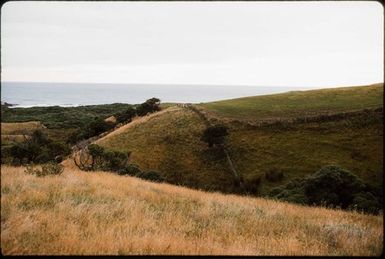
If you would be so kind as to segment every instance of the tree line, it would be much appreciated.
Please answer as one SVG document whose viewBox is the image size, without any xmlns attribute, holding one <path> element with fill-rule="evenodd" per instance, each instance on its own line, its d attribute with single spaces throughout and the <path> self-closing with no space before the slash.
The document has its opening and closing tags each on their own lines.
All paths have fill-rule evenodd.
<svg viewBox="0 0 385 259">
<path fill-rule="evenodd" d="M 72 134 L 69 138 L 68 143 L 74 144 L 78 142 L 92 137 L 97 136 L 104 132 L 108 131 L 114 128 L 118 124 L 130 123 L 135 116 L 144 116 L 150 113 L 160 111 L 160 99 L 154 97 L 147 100 L 143 103 L 136 106 L 128 107 L 125 111 L 114 114 L 115 119 L 116 117 L 116 122 L 106 121 L 100 117 L 95 117 L 94 120 L 89 123 L 84 127 L 80 128 Z"/>
</svg>

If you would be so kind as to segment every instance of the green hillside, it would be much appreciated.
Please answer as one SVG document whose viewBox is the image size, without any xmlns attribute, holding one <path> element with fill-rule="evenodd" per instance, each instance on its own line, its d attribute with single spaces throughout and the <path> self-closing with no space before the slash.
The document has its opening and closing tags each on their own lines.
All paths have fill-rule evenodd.
<svg viewBox="0 0 385 259">
<path fill-rule="evenodd" d="M 243 120 L 255 120 L 277 118 L 291 118 L 309 115 L 314 115 L 371 108 L 383 106 L 383 83 L 363 86 L 323 89 L 322 90 L 296 91 L 279 94 L 241 98 L 201 104 L 199 106 L 206 109 L 215 115 L 221 117 Z"/>
<path fill-rule="evenodd" d="M 377 184 L 382 183 L 383 175 L 383 113 L 381 109 L 370 113 L 364 112 L 332 121 L 322 120 L 310 123 L 296 123 L 285 127 L 277 126 L 249 128 L 242 125 L 231 127 L 227 143 L 228 149 L 236 169 L 244 178 L 246 182 L 256 177 L 261 177 L 261 183 L 258 191 L 259 195 L 266 195 L 272 188 L 286 183 L 292 179 L 314 173 L 323 166 L 333 164 L 338 165 L 354 173 L 368 183 Z M 105 137 L 99 143 L 108 148 L 121 151 L 132 151 L 131 160 L 145 170 L 151 169 L 157 170 L 166 177 L 168 182 L 209 190 L 219 190 L 225 192 L 239 192 L 234 186 L 232 176 L 225 159 L 217 150 L 210 149 L 199 139 L 205 126 L 201 116 L 187 108 L 169 108 L 169 111 L 137 124 L 121 133 Z M 383 84 L 360 87 L 356 87 L 296 92 L 274 95 L 245 98 L 205 104 L 198 106 L 207 112 L 216 113 L 218 118 L 249 119 L 254 120 L 270 118 L 286 118 L 322 114 L 327 111 L 332 113 L 382 107 Z M 282 180 L 275 182 L 268 181 L 264 175 L 270 171 L 282 172 L 284 176 Z"/>
<path fill-rule="evenodd" d="M 205 127 L 205 125 L 195 113 L 189 110 L 181 108 L 176 108 L 159 116 L 155 116 L 144 122 L 136 125 L 119 134 L 104 138 L 97 142 L 99 144 L 113 150 L 120 151 L 132 151 L 131 158 L 132 162 L 137 164 L 143 169 L 150 169 L 157 170 L 167 177 L 168 181 L 177 184 L 181 184 L 203 189 L 229 191 L 228 188 L 232 186 L 232 182 L 231 173 L 229 172 L 223 159 L 215 160 L 215 153 L 210 152 L 200 140 L 200 136 Z M 224 185 L 227 188 L 220 188 Z"/>
</svg>

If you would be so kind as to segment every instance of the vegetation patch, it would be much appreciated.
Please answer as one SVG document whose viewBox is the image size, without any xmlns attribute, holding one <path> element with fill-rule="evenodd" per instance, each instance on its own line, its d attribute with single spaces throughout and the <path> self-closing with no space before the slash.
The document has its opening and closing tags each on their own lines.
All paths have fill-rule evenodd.
<svg viewBox="0 0 385 259">
<path fill-rule="evenodd" d="M 273 189 L 270 193 L 271 197 L 287 201 L 308 205 L 312 205 L 334 207 L 338 207 L 344 209 L 353 209 L 378 214 L 382 208 L 382 204 L 383 196 L 376 189 L 369 185 L 365 185 L 357 176 L 348 171 L 336 166 L 326 166 L 314 174 L 301 179 L 297 179 L 293 180 L 281 187 Z"/>
<path fill-rule="evenodd" d="M 367 86 L 363 86 L 323 89 L 319 90 L 301 91 L 297 91 L 278 94 L 250 97 L 227 100 L 202 104 L 198 105 L 221 118 L 230 118 L 244 120 L 280 119 L 291 118 L 323 114 L 353 110 L 358 110 L 368 108 L 377 108 L 383 106 L 383 83 Z"/>
<path fill-rule="evenodd" d="M 32 165 L 27 165 L 25 171 L 25 173 L 36 176 L 41 177 L 49 175 L 60 175 L 63 173 L 64 167 L 60 164 L 52 162 L 45 164 L 42 165 L 40 170 L 34 167 L 32 163 Z"/>
</svg>

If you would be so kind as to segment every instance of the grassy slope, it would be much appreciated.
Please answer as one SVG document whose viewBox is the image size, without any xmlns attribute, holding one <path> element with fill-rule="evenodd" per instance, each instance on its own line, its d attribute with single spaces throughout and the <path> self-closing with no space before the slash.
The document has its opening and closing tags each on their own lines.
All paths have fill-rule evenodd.
<svg viewBox="0 0 385 259">
<path fill-rule="evenodd" d="M 262 176 L 262 183 L 259 192 L 262 196 L 266 194 L 273 188 L 280 185 L 295 177 L 299 177 L 314 173 L 323 166 L 333 164 L 339 165 L 358 175 L 366 181 L 375 184 L 382 183 L 383 175 L 383 127 L 382 116 L 373 118 L 346 120 L 333 122 L 313 123 L 295 125 L 288 129 L 271 128 L 257 129 L 232 128 L 228 142 L 235 167 L 247 179 L 257 176 Z M 132 161 L 140 165 L 142 169 L 153 169 L 158 170 L 166 176 L 170 182 L 186 184 L 193 187 L 226 191 L 232 191 L 232 178 L 224 160 L 216 157 L 214 153 L 207 150 L 206 145 L 199 140 L 201 132 L 205 127 L 200 118 L 194 113 L 186 109 L 177 108 L 178 110 L 162 114 L 134 127 L 128 128 L 123 133 L 112 136 L 108 136 L 100 142 L 104 146 L 117 150 L 132 151 Z M 313 99 L 312 103 L 317 107 L 322 107 L 321 103 L 325 103 L 325 96 L 337 96 L 339 101 L 344 100 L 343 104 L 333 103 L 332 107 L 347 110 L 359 107 L 360 102 L 370 106 L 374 105 L 381 106 L 383 101 L 378 97 L 383 91 L 381 86 L 375 86 L 333 89 L 303 92 L 294 93 L 286 94 L 247 98 L 250 108 L 253 103 L 260 104 L 260 97 L 264 100 L 271 98 L 269 102 L 271 106 L 282 105 L 285 96 L 292 99 L 296 100 L 296 106 L 292 105 L 288 112 L 289 116 L 299 113 L 304 107 L 300 101 L 306 96 Z M 265 173 L 273 168 L 283 171 L 285 177 L 282 182 L 270 183 L 263 177 Z M 281 110 L 273 116 L 283 117 L 287 110 Z M 252 112 L 241 106 L 234 106 L 238 110 L 246 109 L 248 113 Z M 230 101 L 228 106 L 236 105 Z M 239 110 L 240 118 L 244 114 Z M 254 111 L 258 115 L 259 108 Z"/>
<path fill-rule="evenodd" d="M 317 115 L 321 113 L 346 111 L 383 106 L 383 83 L 367 86 L 349 87 L 304 91 L 296 91 L 279 94 L 241 98 L 202 104 L 198 105 L 220 117 L 244 120 L 254 120 L 276 118 L 291 118 L 300 117 L 306 115 Z"/>
<path fill-rule="evenodd" d="M 39 255 L 46 254 L 89 254 L 163 254 L 174 255 L 178 254 L 277 255 L 380 255 L 383 249 L 383 217 L 319 208 L 304 207 L 270 200 L 198 191 L 166 184 L 157 184 L 130 177 L 125 177 L 103 172 L 87 173 L 78 171 L 67 166 L 62 176 L 50 176 L 42 178 L 24 174 L 23 168 L 1 166 L 1 248 L 4 255 L 31 254 Z"/>
<path fill-rule="evenodd" d="M 237 166 L 238 170 L 246 177 L 257 176 L 262 176 L 262 182 L 259 194 L 267 194 L 274 187 L 287 182 L 291 179 L 314 173 L 324 166 L 334 164 L 347 169 L 356 174 L 366 182 L 377 185 L 383 183 L 383 126 L 378 123 L 361 128 L 344 125 L 344 121 L 336 122 L 322 123 L 322 128 L 315 124 L 300 125 L 290 130 L 273 130 L 269 129 L 249 130 L 243 130 L 232 133 L 229 139 L 230 153 Z M 265 172 L 273 168 L 282 171 L 285 177 L 282 182 L 274 183 L 267 181 L 264 177 Z"/>
<path fill-rule="evenodd" d="M 134 125 L 126 129 L 122 130 L 120 134 L 109 135 L 102 139 L 96 142 L 110 149 L 122 151 L 132 151 L 131 158 L 133 162 L 138 164 L 142 169 L 147 170 L 151 169 L 160 171 L 170 180 L 174 183 L 181 184 L 187 184 L 196 188 L 211 189 L 220 189 L 225 192 L 232 184 L 232 180 L 230 172 L 228 172 L 223 160 L 218 161 L 211 159 L 213 155 L 209 152 L 204 144 L 200 140 L 200 134 L 204 130 L 205 126 L 198 116 L 193 112 L 180 108 L 170 108 L 162 114 L 140 119 L 145 121 Z M 228 188 L 220 188 L 226 186 Z"/>
</svg>

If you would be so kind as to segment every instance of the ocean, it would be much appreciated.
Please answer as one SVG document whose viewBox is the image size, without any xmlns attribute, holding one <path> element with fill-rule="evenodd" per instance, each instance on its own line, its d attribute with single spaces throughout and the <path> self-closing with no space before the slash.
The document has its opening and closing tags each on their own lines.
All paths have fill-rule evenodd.
<svg viewBox="0 0 385 259">
<path fill-rule="evenodd" d="M 8 82 L 1 82 L 1 101 L 12 104 L 16 107 L 53 106 L 57 105 L 67 107 L 73 106 L 103 104 L 122 103 L 136 104 L 141 103 L 150 98 L 157 97 L 163 102 L 192 103 L 208 102 L 242 97 L 271 94 L 299 90 L 306 90 L 311 88 L 302 87 L 270 86 L 246 86 L 216 85 L 180 85 L 172 84 L 168 85 L 164 84 L 127 84 L 85 83 L 68 83 Z"/>
</svg>

